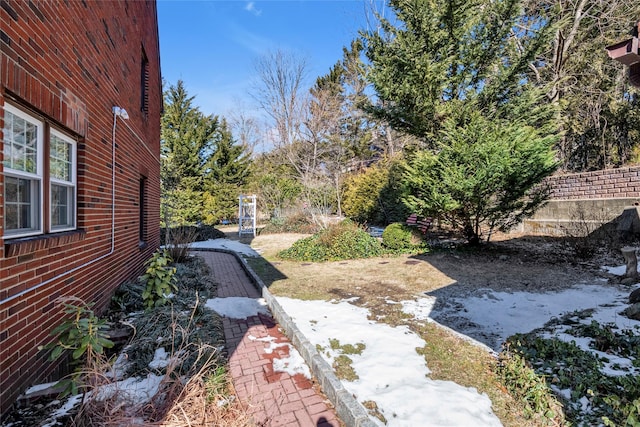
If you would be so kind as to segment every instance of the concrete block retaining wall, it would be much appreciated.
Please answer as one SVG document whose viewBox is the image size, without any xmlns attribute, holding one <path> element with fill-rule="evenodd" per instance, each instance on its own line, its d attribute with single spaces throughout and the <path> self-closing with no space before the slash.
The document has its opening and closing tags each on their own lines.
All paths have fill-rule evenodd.
<svg viewBox="0 0 640 427">
<path fill-rule="evenodd" d="M 622 168 L 553 176 L 548 178 L 545 182 L 551 186 L 551 199 L 530 218 L 523 221 L 516 231 L 532 234 L 573 235 L 583 229 L 592 230 L 619 217 L 625 209 L 634 206 L 640 206 L 640 165 Z"/>
</svg>

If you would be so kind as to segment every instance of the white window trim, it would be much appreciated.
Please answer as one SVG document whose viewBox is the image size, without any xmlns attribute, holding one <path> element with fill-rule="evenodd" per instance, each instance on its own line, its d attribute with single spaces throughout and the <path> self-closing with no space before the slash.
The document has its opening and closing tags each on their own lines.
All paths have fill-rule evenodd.
<svg viewBox="0 0 640 427">
<path fill-rule="evenodd" d="M 44 201 L 44 170 L 43 161 L 44 139 L 44 122 L 10 105 L 5 103 L 4 110 L 9 112 L 14 115 L 22 118 L 37 125 L 37 165 L 35 174 L 10 168 L 5 163 L 4 170 L 4 175 L 16 178 L 20 178 L 38 181 L 40 190 L 38 196 L 38 204 L 37 213 L 38 227 L 27 231 L 15 230 L 6 230 L 6 223 L 3 224 L 4 230 L 4 238 L 7 239 L 31 236 L 43 233 Z M 3 137 L 3 151 L 7 145 L 5 136 Z"/>
<path fill-rule="evenodd" d="M 41 235 L 48 233 L 53 234 L 77 229 L 78 214 L 77 203 L 77 141 L 68 135 L 54 128 L 37 117 L 5 102 L 4 110 L 23 119 L 35 124 L 37 128 L 37 161 L 36 174 L 17 170 L 4 165 L 4 177 L 9 177 L 27 179 L 38 182 L 39 190 L 37 197 L 38 208 L 34 211 L 37 216 L 37 228 L 26 230 L 7 230 L 6 225 L 6 212 L 3 226 L 4 230 L 4 239 L 8 241 L 13 239 Z M 66 181 L 53 178 L 49 173 L 48 177 L 44 177 L 45 145 L 44 136 L 45 132 L 45 126 L 48 126 L 50 139 L 53 134 L 71 145 L 71 181 Z M 72 189 L 72 205 L 69 213 L 71 222 L 70 226 L 53 226 L 52 216 L 53 212 L 51 204 L 52 200 L 52 184 L 64 186 Z M 49 196 L 49 206 L 44 207 L 44 196 L 46 190 Z M 3 136 L 2 145 L 3 151 L 7 145 L 6 136 Z M 45 231 L 45 215 L 49 216 L 47 229 Z M 51 153 L 47 152 L 46 161 L 50 158 Z M 47 145 L 49 150 L 52 145 Z"/>
<path fill-rule="evenodd" d="M 51 232 L 59 232 L 72 230 L 76 229 L 77 213 L 77 190 L 76 171 L 77 167 L 76 156 L 76 141 L 64 134 L 50 127 L 50 134 L 55 136 L 70 144 L 71 146 L 71 172 L 70 181 L 65 181 L 57 179 L 50 175 L 49 180 L 49 220 Z M 72 189 L 72 197 L 69 215 L 72 223 L 68 226 L 53 226 L 53 211 L 51 206 L 52 196 L 52 184 L 54 184 L 67 187 Z"/>
</svg>

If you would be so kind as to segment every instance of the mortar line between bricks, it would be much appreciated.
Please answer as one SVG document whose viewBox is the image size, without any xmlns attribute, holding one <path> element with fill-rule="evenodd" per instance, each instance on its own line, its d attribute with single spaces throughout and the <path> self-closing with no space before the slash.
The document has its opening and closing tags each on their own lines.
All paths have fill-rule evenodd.
<svg viewBox="0 0 640 427">
<path fill-rule="evenodd" d="M 366 425 L 347 422 L 338 415 L 327 397 L 317 391 L 320 387 L 300 374 L 292 376 L 284 372 L 274 372 L 273 360 L 279 358 L 276 352 L 268 355 L 265 350 L 269 345 L 249 339 L 250 334 L 275 337 L 278 343 L 286 343 L 293 346 L 290 339 L 281 332 L 284 328 L 275 320 L 271 306 L 269 315 L 251 316 L 246 319 L 239 320 L 224 318 L 223 322 L 229 360 L 233 362 L 234 369 L 230 369 L 233 384 L 237 384 L 239 397 L 247 405 L 255 423 L 259 425 L 274 426 L 286 420 L 287 425 L 306 427 L 321 425 L 329 427 L 360 426 Z M 211 274 L 218 285 L 218 295 L 226 297 L 242 297 L 258 299 L 265 289 L 258 286 L 260 282 L 239 255 L 225 251 L 206 251 L 196 250 L 196 254 L 201 256 L 212 270 Z M 314 397 L 312 405 L 305 406 L 303 396 Z M 297 397 L 292 401 L 288 400 L 291 394 Z"/>
</svg>

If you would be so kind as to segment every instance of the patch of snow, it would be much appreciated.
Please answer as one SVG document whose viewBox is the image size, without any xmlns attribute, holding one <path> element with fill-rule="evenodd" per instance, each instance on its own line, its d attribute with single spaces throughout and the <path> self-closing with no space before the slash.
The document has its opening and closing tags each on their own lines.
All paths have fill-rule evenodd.
<svg viewBox="0 0 640 427">
<path fill-rule="evenodd" d="M 221 238 L 219 239 L 212 239 L 204 241 L 196 242 L 191 243 L 190 248 L 194 250 L 201 249 L 224 249 L 232 251 L 251 257 L 256 257 L 260 256 L 258 252 L 250 247 L 249 245 L 236 241 L 228 239 Z"/>
<path fill-rule="evenodd" d="M 360 379 L 353 381 L 343 381 L 345 388 L 361 402 L 374 400 L 390 426 L 446 425 L 451 426 L 501 426 L 500 420 L 491 411 L 491 402 L 485 394 L 478 393 L 476 389 L 464 387 L 449 381 L 435 381 L 428 377 L 430 372 L 423 357 L 415 351 L 427 344 L 406 326 L 394 327 L 368 320 L 369 310 L 345 302 L 307 301 L 278 297 L 278 301 L 310 342 L 323 347 L 322 356 L 331 364 L 339 353 L 331 350 L 329 339 L 338 339 L 341 345 L 363 343 L 365 347 L 361 354 L 349 354 L 353 368 Z M 382 425 L 377 419 L 371 418 L 375 422 Z"/>
<path fill-rule="evenodd" d="M 44 390 L 51 387 L 55 386 L 58 382 L 49 382 L 51 383 L 47 383 L 35 385 L 27 389 L 24 393 L 25 396 Z"/>
<path fill-rule="evenodd" d="M 436 299 L 432 297 L 428 298 L 420 298 L 417 300 L 413 300 L 401 301 L 403 313 L 411 315 L 417 320 L 428 320 L 433 309 Z"/>
<path fill-rule="evenodd" d="M 456 309 L 446 308 L 431 315 L 436 320 L 452 315 L 465 318 L 474 324 L 469 330 L 456 329 L 486 343 L 496 351 L 500 351 L 500 347 L 506 338 L 517 333 L 526 333 L 541 327 L 551 319 L 576 310 L 595 309 L 593 319 L 603 323 L 616 322 L 627 328 L 631 325 L 640 323 L 617 314 L 625 305 L 629 290 L 621 290 L 613 285 L 578 285 L 563 291 L 544 293 L 516 292 L 491 292 L 481 297 L 453 298 Z"/>
<path fill-rule="evenodd" d="M 271 336 L 269 336 L 261 338 L 257 338 L 252 335 L 248 335 L 248 339 L 252 341 L 268 342 L 269 346 L 263 349 L 266 354 L 272 354 L 275 349 L 289 345 L 286 343 L 276 343 L 276 338 Z"/>
<path fill-rule="evenodd" d="M 263 350 L 265 354 L 272 354 L 275 349 L 279 348 L 286 347 L 289 357 L 284 357 L 280 359 L 276 358 L 273 359 L 273 372 L 284 372 L 292 376 L 299 374 L 303 374 L 306 378 L 311 379 L 311 370 L 298 351 L 297 349 L 290 344 L 285 342 L 281 343 L 276 342 L 277 338 L 271 336 L 267 336 L 262 338 L 257 338 L 250 334 L 248 337 L 250 341 L 259 341 L 269 343 L 269 346 L 264 348 Z"/>
<path fill-rule="evenodd" d="M 298 351 L 289 343 L 276 343 L 277 338 L 272 336 L 258 338 L 252 335 L 248 335 L 249 340 L 269 343 L 269 346 L 264 348 L 263 350 L 265 354 L 272 354 L 275 349 L 279 348 L 286 347 L 289 357 L 279 358 L 274 358 L 272 363 L 274 372 L 283 372 L 293 376 L 297 374 L 303 374 L 306 378 L 311 379 L 310 369 Z"/>
<path fill-rule="evenodd" d="M 155 350 L 154 356 L 153 360 L 148 364 L 149 368 L 154 369 L 161 369 L 167 367 L 170 361 L 169 356 L 166 351 L 164 347 L 160 347 Z"/>
<path fill-rule="evenodd" d="M 95 397 L 97 401 L 102 401 L 116 397 L 121 402 L 132 405 L 140 405 L 148 403 L 155 394 L 157 394 L 160 384 L 164 377 L 150 373 L 145 378 L 135 377 L 131 377 L 124 380 L 102 386 L 97 389 Z"/>
<path fill-rule="evenodd" d="M 607 271 L 608 273 L 613 274 L 619 276 L 623 276 L 626 271 L 626 267 L 627 266 L 623 265 L 621 266 L 602 266 L 601 268 Z M 638 267 L 638 271 L 640 272 L 640 264 Z"/>
<path fill-rule="evenodd" d="M 266 301 L 262 298 L 257 299 L 244 297 L 228 297 L 226 298 L 216 298 L 207 300 L 205 304 L 206 307 L 211 309 L 222 316 L 235 319 L 245 319 L 251 316 L 255 316 L 259 314 L 270 314 Z"/>
<path fill-rule="evenodd" d="M 56 410 L 51 416 L 41 427 L 51 427 L 59 425 L 57 420 L 62 417 L 67 416 L 74 407 L 82 402 L 82 394 L 77 394 L 79 395 L 74 395 L 68 398 L 64 405 Z"/>
<path fill-rule="evenodd" d="M 117 358 L 113 364 L 111 368 L 105 375 L 108 378 L 112 378 L 117 380 L 122 379 L 125 373 L 126 373 L 126 369 L 128 364 L 128 357 L 127 350 L 131 347 L 126 345 L 120 353 L 119 353 Z"/>
<path fill-rule="evenodd" d="M 311 379 L 310 369 L 298 351 L 290 344 L 284 344 L 289 347 L 289 357 L 281 358 L 273 358 L 273 368 L 274 372 L 283 372 L 293 376 L 297 374 L 303 374 L 306 378 Z"/>
</svg>

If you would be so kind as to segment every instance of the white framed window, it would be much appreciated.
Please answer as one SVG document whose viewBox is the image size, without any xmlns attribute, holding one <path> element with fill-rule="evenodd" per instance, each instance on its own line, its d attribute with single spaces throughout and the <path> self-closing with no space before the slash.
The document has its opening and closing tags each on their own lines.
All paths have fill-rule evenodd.
<svg viewBox="0 0 640 427">
<path fill-rule="evenodd" d="M 13 106 L 4 104 L 3 144 L 4 158 L 4 238 L 9 239 L 46 233 L 70 230 L 76 228 L 76 143 L 72 138 L 53 128 L 43 121 Z"/>
<path fill-rule="evenodd" d="M 4 199 L 5 237 L 16 237 L 42 233 L 43 163 L 44 123 L 5 103 L 3 135 L 4 135 Z"/>
<path fill-rule="evenodd" d="M 52 231 L 61 231 L 75 228 L 76 181 L 75 169 L 76 147 L 75 142 L 61 133 L 51 129 L 49 142 L 50 200 L 50 222 Z"/>
</svg>

